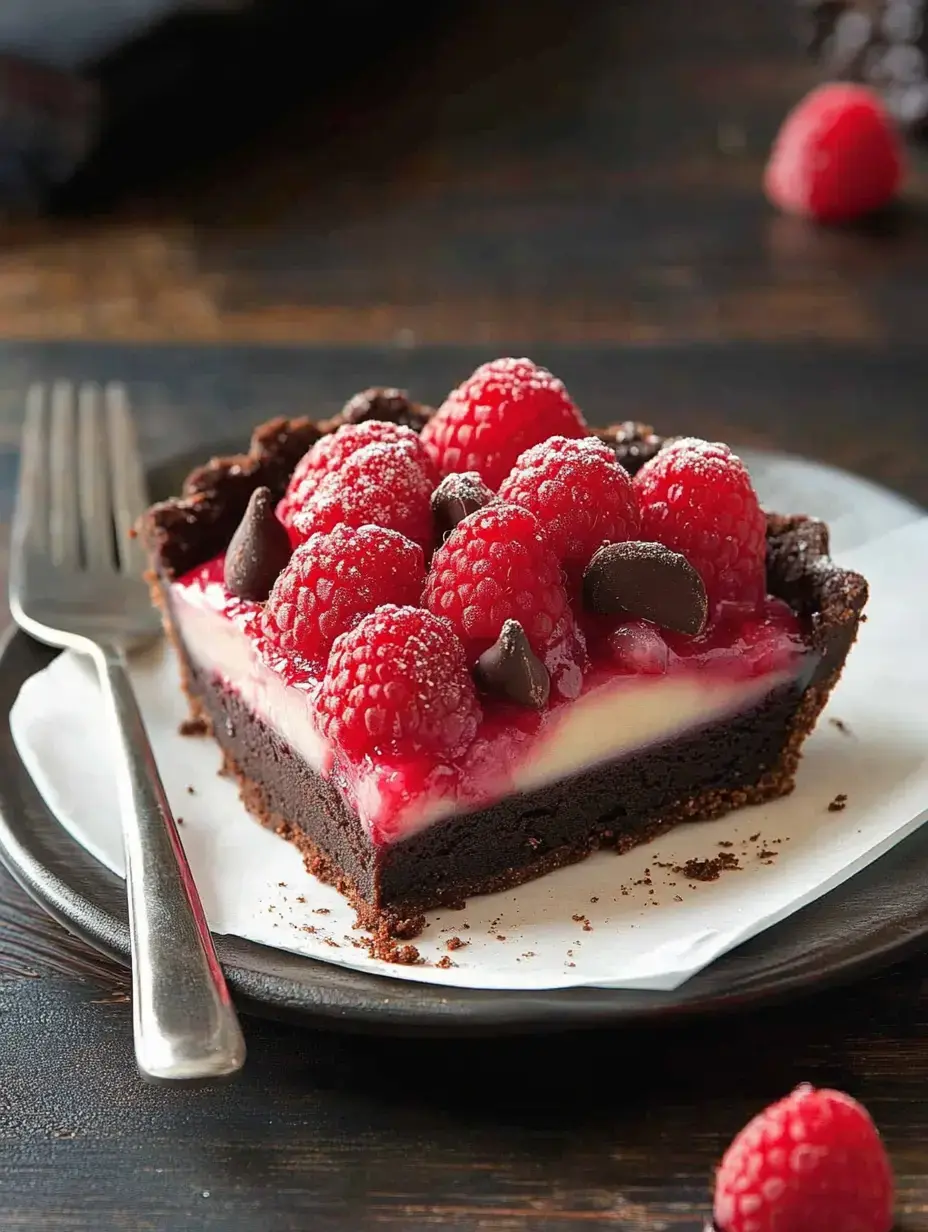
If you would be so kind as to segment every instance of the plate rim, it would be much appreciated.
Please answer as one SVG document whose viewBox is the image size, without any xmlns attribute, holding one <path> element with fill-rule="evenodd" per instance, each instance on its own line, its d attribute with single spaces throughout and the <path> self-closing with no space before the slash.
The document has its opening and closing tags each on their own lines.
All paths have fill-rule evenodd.
<svg viewBox="0 0 928 1232">
<path fill-rule="evenodd" d="M 468 989 L 410 981 L 347 968 L 230 936 L 216 935 L 218 953 L 235 999 L 246 1012 L 345 1030 L 403 1035 L 460 1035 L 535 1033 L 703 1017 L 815 991 L 860 976 L 922 949 L 928 932 L 928 896 L 919 893 L 924 880 L 915 870 L 928 868 L 928 829 L 926 825 L 836 889 L 724 956 L 671 992 L 597 988 L 534 990 Z M 11 625 L 0 638 L 0 861 L 28 895 L 70 932 L 123 966 L 129 966 L 129 931 L 122 882 L 71 837 L 42 800 L 16 748 L 10 726 L 10 711 L 23 682 L 57 655 Z M 833 466 L 774 451 L 744 450 L 742 455 L 821 466 L 879 492 L 916 518 L 927 511 L 888 489 Z M 835 922 L 869 919 L 870 931 L 830 941 L 825 950 L 832 958 L 822 967 L 810 966 L 808 938 L 836 932 Z M 160 472 L 183 461 L 178 458 L 152 471 L 153 488 Z M 893 869 L 894 896 L 881 894 Z M 752 978 L 752 968 L 759 964 L 768 974 Z M 899 892 L 907 873 L 911 884 Z"/>
</svg>

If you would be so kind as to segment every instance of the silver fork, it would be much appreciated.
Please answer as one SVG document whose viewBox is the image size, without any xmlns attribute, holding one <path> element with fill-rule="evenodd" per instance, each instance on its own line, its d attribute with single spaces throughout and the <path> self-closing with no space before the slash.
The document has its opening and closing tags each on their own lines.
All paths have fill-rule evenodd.
<svg viewBox="0 0 928 1232">
<path fill-rule="evenodd" d="M 120 757 L 118 788 L 124 841 L 133 971 L 133 1011 L 136 1059 L 142 1075 L 156 1081 L 214 1078 L 234 1073 L 245 1063 L 244 1041 L 129 679 L 126 652 L 158 635 L 159 624 L 142 577 L 146 561 L 130 530 L 148 502 L 124 387 L 58 384 L 33 387 L 28 394 L 10 567 L 10 606 L 18 625 L 41 642 L 86 653 L 96 665 Z"/>
</svg>

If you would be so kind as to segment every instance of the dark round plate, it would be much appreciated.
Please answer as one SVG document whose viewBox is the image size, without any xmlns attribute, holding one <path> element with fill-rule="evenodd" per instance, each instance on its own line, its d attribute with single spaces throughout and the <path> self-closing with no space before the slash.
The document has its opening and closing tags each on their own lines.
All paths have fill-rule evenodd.
<svg viewBox="0 0 928 1232">
<path fill-rule="evenodd" d="M 504 992 L 449 988 L 370 975 L 225 936 L 216 937 L 219 954 L 236 999 L 245 1010 L 355 1031 L 449 1034 L 537 1032 L 720 1013 L 766 999 L 783 998 L 862 974 L 922 948 L 928 929 L 928 827 L 923 828 L 845 885 L 714 963 L 674 992 L 585 989 Z M 15 631 L 5 637 L 0 654 L 0 858 L 22 886 L 66 928 L 119 961 L 128 963 L 129 933 L 123 883 L 68 836 L 45 805 L 18 756 L 10 731 L 9 712 L 23 682 L 49 662 L 54 653 Z M 811 506 L 810 511 L 843 519 L 842 538 L 846 547 L 863 532 L 889 529 L 921 513 L 895 496 L 846 474 L 801 463 L 782 474 L 779 460 L 767 455 L 749 459 L 763 495 L 771 468 L 777 469 L 777 485 L 827 493 L 828 508 Z M 152 476 L 153 492 L 177 490 L 176 476 L 190 467 L 181 459 L 174 467 Z"/>
</svg>

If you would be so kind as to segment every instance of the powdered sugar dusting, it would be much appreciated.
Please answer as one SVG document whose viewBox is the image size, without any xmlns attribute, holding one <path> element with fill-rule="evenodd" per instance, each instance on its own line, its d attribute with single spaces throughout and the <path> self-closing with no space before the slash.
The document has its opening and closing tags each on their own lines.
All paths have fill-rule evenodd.
<svg viewBox="0 0 928 1232">
<path fill-rule="evenodd" d="M 418 435 L 408 427 L 385 421 L 372 420 L 357 424 L 345 425 L 317 441 L 298 463 L 288 485 L 286 493 L 278 508 L 278 516 L 289 526 L 295 515 L 305 508 L 324 477 L 339 471 L 354 454 L 371 445 L 379 443 L 403 445 L 418 462 L 421 469 L 435 483 L 437 479 L 430 458 Z"/>
<path fill-rule="evenodd" d="M 374 524 L 396 530 L 417 542 L 427 551 L 432 547 L 433 531 L 430 501 L 433 485 L 432 477 L 404 442 L 383 442 L 370 443 L 351 455 L 340 469 L 323 477 L 302 511 L 295 514 L 293 521 L 295 531 L 303 540 L 314 532 L 327 532 L 340 523 L 355 526 Z"/>
<path fill-rule="evenodd" d="M 322 730 L 350 759 L 370 754 L 409 754 L 410 750 L 437 751 L 452 757 L 472 743 L 482 714 L 461 645 L 448 623 L 422 608 L 384 605 L 362 619 L 355 629 L 340 636 L 333 647 L 319 699 Z"/>
<path fill-rule="evenodd" d="M 504 358 L 482 365 L 446 399 L 445 403 L 423 429 L 422 439 L 442 474 L 476 470 L 491 488 L 498 488 L 522 451 L 553 436 L 584 437 L 587 432 L 585 423 L 560 380 L 527 358 Z"/>
</svg>

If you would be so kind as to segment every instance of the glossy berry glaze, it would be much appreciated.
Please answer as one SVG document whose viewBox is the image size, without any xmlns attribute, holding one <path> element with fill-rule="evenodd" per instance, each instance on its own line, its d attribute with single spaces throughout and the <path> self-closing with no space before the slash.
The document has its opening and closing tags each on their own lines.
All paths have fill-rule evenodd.
<svg viewBox="0 0 928 1232">
<path fill-rule="evenodd" d="M 601 706 L 596 712 L 596 753 L 588 756 L 585 749 L 590 726 L 572 722 L 590 700 L 613 707 L 617 728 L 626 723 L 633 691 L 635 705 L 653 685 L 696 681 L 706 696 L 738 682 L 757 682 L 757 698 L 788 674 L 796 673 L 808 651 L 797 618 L 785 603 L 768 595 L 757 606 L 719 605 L 704 632 L 694 637 L 660 631 L 644 621 L 614 621 L 585 614 L 578 618 L 588 657 L 576 701 L 554 694 L 546 710 L 522 709 L 504 701 L 481 696 L 482 718 L 472 743 L 455 757 L 420 753 L 405 757 L 351 759 L 322 740 L 315 705 L 323 669 L 294 655 L 282 655 L 262 632 L 262 604 L 236 598 L 224 586 L 224 556 L 220 556 L 171 583 L 171 605 L 197 667 L 217 677 L 320 773 L 332 779 L 350 805 L 361 815 L 375 844 L 395 841 L 450 813 L 481 807 L 508 793 L 532 787 L 545 780 L 547 766 L 557 762 L 561 774 L 565 747 L 572 746 L 566 762 L 577 770 L 604 755 Z M 619 737 L 623 752 L 629 750 L 628 735 Z"/>
</svg>

